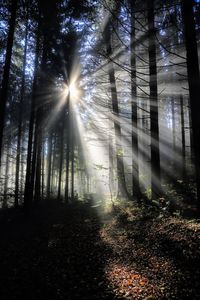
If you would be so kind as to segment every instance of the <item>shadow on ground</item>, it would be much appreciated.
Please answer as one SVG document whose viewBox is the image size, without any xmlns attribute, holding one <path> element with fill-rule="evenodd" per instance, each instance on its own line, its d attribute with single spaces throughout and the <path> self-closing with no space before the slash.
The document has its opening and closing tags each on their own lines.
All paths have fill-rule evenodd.
<svg viewBox="0 0 200 300">
<path fill-rule="evenodd" d="M 105 263 L 108 256 L 112 255 L 110 248 L 103 243 L 99 235 L 100 221 L 94 209 L 88 205 L 78 204 L 69 206 L 59 205 L 53 202 L 41 205 L 33 210 L 29 216 L 24 216 L 21 210 L 16 211 L 11 209 L 1 211 L 0 216 L 0 295 L 0 300 L 25 299 L 32 300 L 49 299 L 123 299 L 113 294 L 110 288 L 104 272 Z"/>
</svg>

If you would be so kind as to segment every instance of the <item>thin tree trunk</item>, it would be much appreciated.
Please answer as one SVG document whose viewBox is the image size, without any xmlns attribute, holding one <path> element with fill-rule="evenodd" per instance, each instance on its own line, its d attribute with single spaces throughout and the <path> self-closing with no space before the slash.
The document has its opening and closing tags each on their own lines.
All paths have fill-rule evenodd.
<svg viewBox="0 0 200 300">
<path fill-rule="evenodd" d="M 74 143 L 74 130 L 73 121 L 73 117 L 72 115 L 71 122 L 71 128 L 72 132 L 71 137 L 71 200 L 74 201 L 74 148 L 75 150 Z"/>
<path fill-rule="evenodd" d="M 114 121 L 115 141 L 116 153 L 117 165 L 118 187 L 118 195 L 119 193 L 121 197 L 122 196 L 128 197 L 128 192 L 126 186 L 124 167 L 123 159 L 123 155 L 121 137 L 121 127 L 120 125 L 118 101 L 117 90 L 116 84 L 115 73 L 113 63 L 112 61 L 109 61 L 108 73 L 109 77 L 111 96 L 112 106 L 112 110 L 114 115 L 117 120 L 118 121 Z M 111 57 L 112 53 L 111 39 L 111 35 L 110 22 L 108 22 L 104 34 L 108 59 Z"/>
<path fill-rule="evenodd" d="M 176 129 L 175 114 L 175 100 L 173 97 L 171 101 L 172 117 L 172 142 L 173 158 L 173 162 L 172 166 L 173 168 L 176 167 Z"/>
<path fill-rule="evenodd" d="M 52 129 L 48 139 L 48 157 L 47 162 L 48 166 L 47 171 L 47 199 L 51 198 L 50 197 L 50 193 L 51 181 L 51 175 L 52 159 L 52 142 L 53 136 Z"/>
<path fill-rule="evenodd" d="M 37 80 L 38 74 L 37 76 L 38 71 L 39 59 L 40 36 L 40 17 L 39 15 L 39 20 L 37 36 L 36 47 L 35 57 L 34 68 L 34 76 L 32 88 L 31 110 L 30 116 L 29 127 L 28 148 L 27 153 L 26 174 L 25 182 L 24 201 L 24 206 L 26 210 L 29 210 L 30 206 L 32 202 L 32 198 L 31 177 L 31 164 L 32 160 L 31 159 L 32 153 L 33 133 L 34 129 L 35 113 L 35 95 L 37 84 Z"/>
<path fill-rule="evenodd" d="M 58 201 L 61 201 L 61 187 L 62 177 L 63 161 L 63 147 L 64 143 L 63 145 L 64 133 L 64 120 L 61 125 L 62 129 L 61 127 L 60 143 L 60 152 L 59 150 L 60 156 L 59 172 L 58 183 L 58 192 L 57 197 Z"/>
<path fill-rule="evenodd" d="M 45 183 L 45 147 L 44 143 L 46 142 L 43 142 L 42 147 L 42 161 L 41 165 L 42 163 L 41 167 L 42 171 L 40 172 L 42 172 L 41 177 L 42 175 L 42 180 L 41 193 L 41 197 L 42 201 L 44 199 Z"/>
<path fill-rule="evenodd" d="M 56 156 L 56 150 L 57 138 L 56 133 L 55 133 L 53 146 L 53 149 L 52 154 L 53 152 L 52 159 L 52 165 L 51 180 L 50 191 L 51 195 L 54 195 L 55 183 L 55 172 Z"/>
<path fill-rule="evenodd" d="M 14 204 L 16 208 L 18 206 L 19 188 L 19 178 L 20 160 L 21 148 L 22 128 L 22 118 L 23 104 L 25 89 L 25 80 L 26 60 L 27 53 L 28 35 L 28 11 L 27 13 L 26 23 L 25 42 L 24 51 L 23 62 L 22 79 L 20 95 L 19 112 L 18 130 L 17 143 L 16 165 L 15 184 L 15 202 Z"/>
<path fill-rule="evenodd" d="M 152 198 L 158 197 L 161 193 L 160 172 L 160 159 L 159 140 L 158 107 L 158 99 L 157 76 L 156 52 L 155 33 L 156 35 L 154 24 L 154 0 L 148 0 L 148 15 L 149 37 L 149 64 L 150 82 L 149 87 L 150 85 L 150 113 L 151 135 L 151 182 Z"/>
<path fill-rule="evenodd" d="M 172 99 L 172 103 L 171 101 L 172 105 L 172 125 L 173 141 L 173 148 L 175 152 L 176 144 L 176 130 L 175 115 L 175 99 Z"/>
<path fill-rule="evenodd" d="M 35 142 L 36 144 L 37 153 L 36 156 L 36 165 L 33 161 L 32 172 L 33 174 L 35 168 L 35 195 L 34 197 L 35 201 L 40 201 L 41 199 L 41 162 L 42 148 L 42 144 L 41 121 L 41 114 L 39 117 L 40 121 L 38 121 L 40 125 L 39 126 L 40 129 L 37 128 L 37 126 L 36 126 L 37 130 L 36 130 L 38 137 L 37 141 Z M 33 179 L 33 181 L 32 184 L 34 181 Z M 33 177 L 34 179 L 34 176 Z"/>
<path fill-rule="evenodd" d="M 180 99 L 181 116 L 181 128 L 182 144 L 182 175 L 183 179 L 185 178 L 186 174 L 186 153 L 185 148 L 186 150 L 185 146 L 186 148 L 185 141 L 185 126 L 184 109 L 183 100 L 183 96 L 181 96 Z"/>
<path fill-rule="evenodd" d="M 4 189 L 4 194 L 2 207 L 5 208 L 7 207 L 7 200 L 8 192 L 7 194 L 8 186 L 8 178 L 9 164 L 10 148 L 10 137 L 9 135 L 7 142 L 7 151 L 6 158 L 5 173 Z"/>
<path fill-rule="evenodd" d="M 135 31 L 135 0 L 132 1 L 130 0 L 131 16 L 131 37 L 130 41 L 131 55 L 131 62 L 130 60 L 131 66 L 131 100 L 132 122 L 132 194 L 138 198 L 141 194 L 139 184 L 139 176 L 138 155 L 138 128 L 137 130 L 138 125 L 137 100 L 137 96 L 136 75 L 136 58 L 135 53 L 136 49 L 135 46 L 136 42 Z"/>
<path fill-rule="evenodd" d="M 1 165 L 2 148 L 3 136 L 4 124 L 5 120 L 6 104 L 8 95 L 9 81 L 10 70 L 12 53 L 14 37 L 16 19 L 17 5 L 18 1 L 16 0 L 12 0 L 11 3 L 12 3 L 11 8 L 11 16 L 9 24 L 9 29 L 8 36 L 6 53 L 4 69 L 2 83 L 0 99 L 0 167 Z"/>
<path fill-rule="evenodd" d="M 70 151 L 70 95 L 68 95 L 67 104 L 67 113 L 68 111 L 67 118 L 67 136 L 67 141 L 66 158 L 66 177 L 65 194 L 65 202 L 67 203 L 69 200 L 69 167 Z"/>
</svg>

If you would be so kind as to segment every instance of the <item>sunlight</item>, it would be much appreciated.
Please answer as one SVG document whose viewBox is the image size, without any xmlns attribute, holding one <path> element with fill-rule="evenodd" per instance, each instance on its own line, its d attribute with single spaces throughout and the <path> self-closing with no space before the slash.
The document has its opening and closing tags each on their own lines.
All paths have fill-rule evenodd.
<svg viewBox="0 0 200 300">
<path fill-rule="evenodd" d="M 70 96 L 73 98 L 71 99 L 76 98 L 77 98 L 79 94 L 79 91 L 75 83 L 72 82 L 69 86 L 69 90 Z"/>
</svg>

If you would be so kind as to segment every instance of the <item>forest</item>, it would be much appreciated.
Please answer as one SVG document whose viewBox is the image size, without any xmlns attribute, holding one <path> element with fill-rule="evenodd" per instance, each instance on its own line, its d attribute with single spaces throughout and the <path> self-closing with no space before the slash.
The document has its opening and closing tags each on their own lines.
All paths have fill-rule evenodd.
<svg viewBox="0 0 200 300">
<path fill-rule="evenodd" d="M 22 299 L 35 300 L 140 299 L 152 300 L 161 299 L 200 299 L 200 62 L 200 0 L 0 0 L 0 246 L 0 300 Z"/>
</svg>

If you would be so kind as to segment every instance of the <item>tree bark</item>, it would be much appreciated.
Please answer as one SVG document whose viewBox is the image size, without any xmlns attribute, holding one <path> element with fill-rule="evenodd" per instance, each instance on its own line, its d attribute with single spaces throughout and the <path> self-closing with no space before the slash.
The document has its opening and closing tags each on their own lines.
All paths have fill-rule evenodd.
<svg viewBox="0 0 200 300">
<path fill-rule="evenodd" d="M 11 62 L 12 53 L 14 37 L 16 19 L 17 5 L 18 1 L 16 0 L 12 0 L 11 11 L 11 15 L 9 24 L 9 28 L 7 44 L 5 62 L 3 75 L 1 91 L 0 100 L 0 167 L 1 165 L 2 150 L 3 134 L 5 118 L 6 106 L 8 94 L 9 83 L 9 79 Z"/>
<path fill-rule="evenodd" d="M 104 36 L 107 55 L 109 63 L 108 72 L 110 87 L 111 96 L 112 108 L 113 113 L 117 121 L 114 121 L 115 141 L 116 154 L 117 164 L 118 189 L 118 191 L 119 196 L 122 196 L 129 197 L 128 192 L 126 186 L 125 174 L 124 170 L 123 155 L 121 137 L 121 128 L 119 116 L 118 98 L 117 91 L 116 83 L 114 66 L 112 60 L 111 62 L 109 58 L 110 58 L 112 54 L 111 35 L 111 26 L 110 21 L 109 21 L 104 31 Z"/>
<path fill-rule="evenodd" d="M 28 147 L 27 153 L 26 172 L 25 184 L 24 199 L 24 208 L 28 211 L 32 202 L 32 198 L 31 177 L 31 172 L 32 154 L 33 136 L 35 121 L 35 110 L 36 102 L 35 104 L 36 97 L 35 93 L 36 93 L 38 74 L 39 58 L 40 37 L 40 29 L 41 17 L 39 14 L 39 19 L 37 36 L 36 47 L 35 55 L 34 70 L 34 77 L 32 87 L 32 91 L 31 108 L 29 126 Z"/>
<path fill-rule="evenodd" d="M 181 128 L 182 144 L 182 167 L 181 165 L 182 169 L 182 178 L 185 179 L 186 175 L 186 151 L 184 150 L 186 150 L 185 146 L 186 148 L 185 141 L 185 126 L 184 109 L 183 100 L 183 96 L 181 96 L 180 99 L 181 116 Z"/>
<path fill-rule="evenodd" d="M 131 57 L 130 61 L 131 67 L 131 100 L 132 122 L 132 192 L 133 196 L 137 197 L 137 199 L 141 195 L 139 183 L 139 176 L 138 155 L 138 120 L 137 105 L 138 107 L 137 100 L 137 96 L 136 75 L 136 58 L 135 53 L 136 49 L 135 44 L 136 46 L 135 25 L 135 0 L 129 0 L 131 13 L 131 37 L 130 41 Z"/>
<path fill-rule="evenodd" d="M 52 142 L 53 136 L 52 129 L 51 131 L 48 138 L 48 154 L 47 165 L 48 163 L 47 172 L 47 199 L 51 198 L 50 197 L 50 194 L 51 180 L 52 158 Z"/>
<path fill-rule="evenodd" d="M 26 22 L 25 41 L 24 49 L 23 62 L 22 79 L 20 95 L 19 112 L 18 131 L 17 141 L 17 145 L 16 164 L 15 183 L 15 201 L 14 206 L 16 207 L 18 206 L 19 188 L 19 176 L 20 162 L 21 148 L 22 128 L 22 117 L 23 105 L 25 89 L 25 80 L 26 60 L 27 53 L 28 35 L 28 11 L 27 14 Z"/>
<path fill-rule="evenodd" d="M 160 196 L 161 192 L 160 173 L 160 159 L 159 140 L 158 107 L 158 99 L 157 76 L 156 52 L 155 34 L 156 34 L 154 23 L 154 0 L 148 0 L 148 16 L 149 38 L 149 50 L 148 48 L 149 56 L 149 67 L 150 81 L 149 85 L 150 89 L 150 116 L 151 138 L 151 182 L 152 198 L 156 198 Z"/>
<path fill-rule="evenodd" d="M 200 76 L 199 69 L 198 54 L 196 37 L 194 15 L 193 11 L 193 7 L 194 1 L 182 0 L 182 13 L 184 24 L 184 30 L 186 50 L 188 79 L 190 99 L 191 114 L 192 124 L 193 140 L 195 160 L 196 181 L 197 187 L 198 209 L 200 213 L 200 141 L 200 100 L 199 102 L 200 96 Z"/>
</svg>

